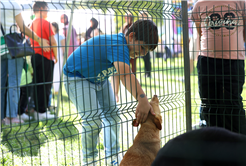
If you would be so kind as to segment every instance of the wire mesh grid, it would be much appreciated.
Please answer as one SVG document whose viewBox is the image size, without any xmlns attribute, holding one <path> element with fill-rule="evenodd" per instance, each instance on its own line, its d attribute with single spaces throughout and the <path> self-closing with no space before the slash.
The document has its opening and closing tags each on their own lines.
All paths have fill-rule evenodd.
<svg viewBox="0 0 246 166">
<path fill-rule="evenodd" d="M 234 1 L 236 2 L 212 4 L 212 2 L 205 4 L 199 2 L 190 14 L 190 22 L 189 27 L 192 32 L 190 38 L 190 55 L 191 81 L 192 115 L 193 123 L 202 126 L 216 126 L 225 128 L 238 133 L 245 133 L 245 125 L 244 96 L 244 79 L 245 75 L 244 70 L 245 49 L 244 45 L 245 31 L 245 22 L 244 18 L 245 4 L 243 1 Z"/>
<path fill-rule="evenodd" d="M 64 55 L 64 64 L 58 56 L 58 68 L 62 68 L 65 63 L 69 53 L 70 47 L 74 50 L 86 41 L 86 32 L 90 26 L 90 22 L 92 17 L 98 21 L 99 34 L 104 35 L 112 35 L 121 32 L 121 27 L 125 24 L 124 17 L 131 15 L 134 21 L 142 19 L 141 13 L 147 13 L 147 19 L 152 20 L 157 25 L 158 31 L 158 44 L 155 50 L 149 52 L 149 56 L 151 68 L 150 71 L 146 70 L 146 63 L 144 58 L 136 58 L 135 63 L 136 69 L 134 73 L 140 84 L 148 99 L 151 99 L 153 95 L 158 95 L 161 113 L 163 120 L 162 124 L 163 128 L 160 132 L 162 146 L 170 139 L 186 131 L 185 94 L 186 96 L 184 73 L 185 67 L 183 49 L 183 33 L 181 1 L 52 1 L 47 1 L 47 9 L 43 9 L 43 12 L 48 9 L 48 15 L 47 20 L 51 22 L 57 22 L 61 30 L 63 30 L 65 18 L 61 19 L 61 15 L 66 14 L 69 22 L 72 22 L 73 27 L 67 26 L 68 32 L 76 30 L 78 38 L 76 40 L 77 44 L 69 42 L 69 39 L 74 40 L 73 36 L 69 34 L 65 36 L 65 43 L 63 46 L 59 45 L 58 54 L 63 51 Z M 133 143 L 134 138 L 137 134 L 139 128 L 132 127 L 132 120 L 135 119 L 135 113 L 138 102 L 124 86 L 120 83 L 119 94 L 119 101 L 113 106 L 113 110 L 117 110 L 116 118 L 119 118 L 118 125 L 102 122 L 102 117 L 97 115 L 92 117 L 92 121 L 88 119 L 82 120 L 84 116 L 80 114 L 78 106 L 81 101 L 74 99 L 75 103 L 70 101 L 69 92 L 66 91 L 63 84 L 69 83 L 67 78 L 63 80 L 62 70 L 58 70 L 54 75 L 59 75 L 60 80 L 46 81 L 37 82 L 23 86 L 19 78 L 16 78 L 15 85 L 11 86 L 7 82 L 6 86 L 1 85 L 1 91 L 10 91 L 14 89 L 16 94 L 21 93 L 21 87 L 30 87 L 34 88 L 34 94 L 31 98 L 31 92 L 26 89 L 27 95 L 25 98 L 28 102 L 27 113 L 31 117 L 24 122 L 26 123 L 15 124 L 10 121 L 10 125 L 2 125 L 0 160 L 2 165 L 82 165 L 91 161 L 83 161 L 83 157 L 82 146 L 83 139 L 81 137 L 82 134 L 86 135 L 94 132 L 94 128 L 88 131 L 84 130 L 83 121 L 92 122 L 98 121 L 102 123 L 98 125 L 97 133 L 101 131 L 98 139 L 97 150 L 98 157 L 93 156 L 93 161 L 98 161 L 100 165 L 108 165 L 106 158 L 105 140 L 112 141 L 104 135 L 105 129 L 120 126 L 119 140 L 119 149 L 116 153 L 122 156 Z M 21 11 L 26 24 L 30 23 L 32 29 L 34 16 L 32 3 L 20 2 Z M 45 119 L 38 116 L 35 117 L 35 111 L 40 108 L 33 104 L 40 105 L 37 101 L 33 103 L 32 98 L 33 96 L 36 101 L 41 94 L 37 90 L 37 86 L 43 86 L 43 100 L 48 102 L 43 102 L 45 111 Z M 36 59 L 28 55 L 23 58 L 33 69 L 35 73 L 35 66 L 30 64 L 44 63 L 44 58 Z M 10 98 L 7 92 L 5 94 L 6 110 L 1 119 L 7 115 L 12 118 L 13 114 L 8 115 L 6 111 L 17 103 L 12 103 Z M 2 1 L 1 12 L 6 13 L 16 11 L 15 6 L 6 7 Z M 0 19 L 4 29 L 7 30 L 8 24 L 15 24 L 14 18 L 9 22 L 2 20 L 3 14 Z M 17 60 L 19 59 L 12 59 L 12 63 L 16 65 L 13 75 L 20 75 L 17 69 L 17 63 L 24 63 Z M 91 97 L 91 94 L 84 93 L 82 89 L 78 95 L 82 95 L 86 99 Z M 89 110 L 83 114 L 95 111 L 99 112 L 99 107 Z M 59 91 L 54 91 L 55 85 L 60 83 Z M 53 88 L 52 92 L 46 85 L 51 85 L 53 82 Z M 27 70 L 23 70 L 22 74 L 28 74 Z M 47 66 L 54 67 L 50 61 Z M 51 119 L 47 119 L 48 115 L 53 115 Z M 5 57 L 1 56 L 1 64 Z M 43 65 L 41 72 L 46 70 Z M 102 109 L 111 109 L 106 106 Z M 20 110 L 20 104 L 18 107 L 16 111 Z M 112 77 L 108 81 L 113 82 Z M 51 31 L 51 26 L 48 27 L 49 31 Z M 91 35 L 96 36 L 94 31 Z M 10 81 L 10 74 L 7 81 Z M 62 38 L 58 36 L 58 41 Z M 27 81 L 27 76 L 23 79 Z M 51 46 L 50 49 L 56 48 Z"/>
</svg>

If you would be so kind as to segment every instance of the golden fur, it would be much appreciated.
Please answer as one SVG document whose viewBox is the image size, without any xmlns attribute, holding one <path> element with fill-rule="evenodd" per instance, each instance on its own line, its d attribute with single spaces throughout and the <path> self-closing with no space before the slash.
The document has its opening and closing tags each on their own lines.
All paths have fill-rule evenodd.
<svg viewBox="0 0 246 166">
<path fill-rule="evenodd" d="M 150 166 L 156 157 L 157 154 L 160 149 L 160 140 L 159 131 L 161 130 L 162 126 L 162 118 L 160 114 L 159 104 L 159 100 L 155 94 L 150 103 L 156 115 L 155 116 L 150 113 L 148 115 L 146 122 L 142 123 L 138 133 L 134 140 L 134 141 L 133 145 L 129 148 L 127 152 L 124 156 L 122 162 L 121 160 L 120 166 Z M 134 119 L 133 124 L 134 126 L 136 123 Z"/>
</svg>

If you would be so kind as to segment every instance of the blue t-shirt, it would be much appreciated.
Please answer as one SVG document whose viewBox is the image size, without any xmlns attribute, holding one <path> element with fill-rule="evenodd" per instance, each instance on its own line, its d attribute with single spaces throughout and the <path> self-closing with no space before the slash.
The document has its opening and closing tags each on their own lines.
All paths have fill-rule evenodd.
<svg viewBox="0 0 246 166">
<path fill-rule="evenodd" d="M 116 71 L 116 70 L 113 64 L 115 62 L 123 62 L 129 65 L 130 58 L 129 55 L 129 50 L 127 46 L 126 40 L 123 33 L 111 35 L 102 35 L 92 38 L 85 42 L 72 53 L 69 57 L 66 63 L 63 68 L 64 74 L 69 77 L 76 77 L 87 78 L 90 82 L 95 83 L 99 83 L 105 80 Z"/>
</svg>

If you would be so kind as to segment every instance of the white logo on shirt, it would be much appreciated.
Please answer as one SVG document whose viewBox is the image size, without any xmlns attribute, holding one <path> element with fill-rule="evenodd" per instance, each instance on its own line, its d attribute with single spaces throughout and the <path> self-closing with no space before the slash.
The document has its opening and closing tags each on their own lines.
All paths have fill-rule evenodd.
<svg viewBox="0 0 246 166">
<path fill-rule="evenodd" d="M 103 70 L 102 72 L 98 74 L 97 79 L 97 81 L 104 81 L 106 76 L 110 76 L 113 72 L 114 74 L 115 69 L 114 65 L 113 67 L 106 69 L 108 70 Z"/>
<path fill-rule="evenodd" d="M 217 27 L 219 28 L 223 26 L 227 28 L 235 28 L 238 24 L 239 26 L 239 21 L 235 20 L 228 19 L 224 18 L 225 19 L 216 18 L 216 20 L 211 20 L 213 19 L 209 16 L 207 16 L 204 20 L 204 22 L 206 29 Z"/>
<path fill-rule="evenodd" d="M 207 16 L 203 17 L 202 24 L 203 22 L 203 28 L 207 30 L 211 33 L 217 36 L 221 36 L 225 37 L 227 36 L 231 36 L 238 32 L 238 28 L 240 28 L 241 31 L 243 25 L 241 24 L 243 23 L 242 10 L 237 10 L 227 5 L 220 5 L 212 8 L 208 11 L 201 14 L 203 15 L 204 14 Z M 223 27 L 225 29 L 229 31 L 216 31 Z"/>
</svg>

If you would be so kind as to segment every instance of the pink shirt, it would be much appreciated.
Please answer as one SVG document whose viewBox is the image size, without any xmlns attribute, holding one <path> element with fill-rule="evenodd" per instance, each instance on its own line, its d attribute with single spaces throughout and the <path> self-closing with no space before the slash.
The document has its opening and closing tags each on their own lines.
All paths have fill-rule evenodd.
<svg viewBox="0 0 246 166">
<path fill-rule="evenodd" d="M 76 50 L 79 45 L 78 41 L 77 40 L 77 34 L 75 28 L 72 26 L 70 41 L 70 43 L 68 47 L 69 47 L 68 54 L 68 58 L 74 51 L 75 50 Z M 69 27 L 69 23 L 68 25 L 65 25 L 63 29 L 63 33 L 66 38 L 67 36 L 67 32 Z"/>
<path fill-rule="evenodd" d="M 199 55 L 211 57 L 211 58 L 236 59 L 245 60 L 245 53 L 243 33 L 244 30 L 243 25 L 243 17 L 245 17 L 245 13 L 244 11 L 246 7 L 244 1 L 217 1 L 199 0 L 195 5 L 192 12 L 192 17 L 191 17 L 194 22 L 200 22 L 201 32 L 201 49 Z"/>
</svg>

